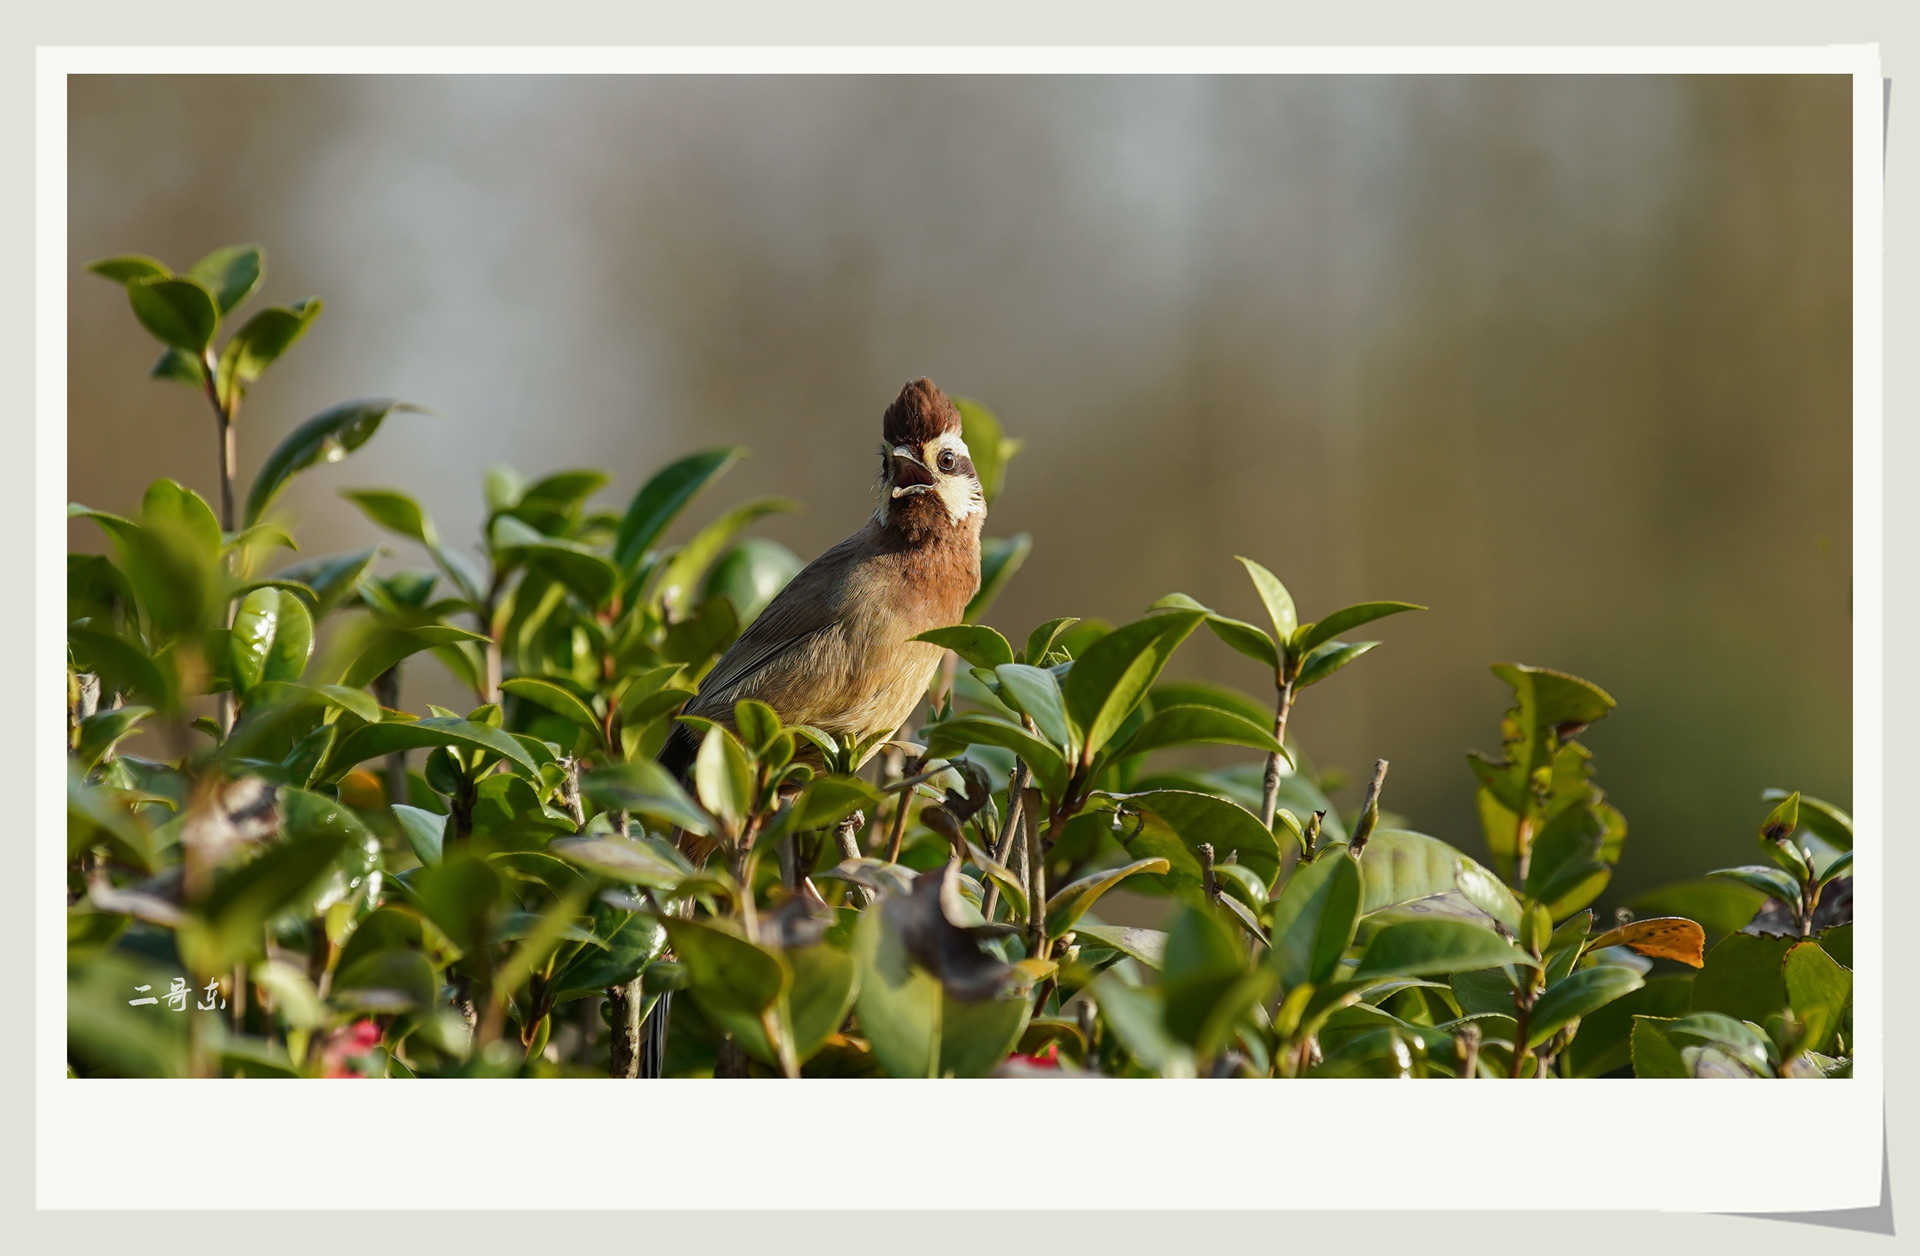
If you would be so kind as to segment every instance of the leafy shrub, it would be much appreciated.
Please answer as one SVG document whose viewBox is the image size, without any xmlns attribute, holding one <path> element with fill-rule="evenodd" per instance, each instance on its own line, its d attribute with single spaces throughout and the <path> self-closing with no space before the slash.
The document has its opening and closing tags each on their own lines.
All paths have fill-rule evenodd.
<svg viewBox="0 0 1920 1256">
<path fill-rule="evenodd" d="M 394 1076 L 636 1074 L 650 1037 L 668 1074 L 948 1076 L 1051 1072 L 1146 1076 L 1839 1076 L 1851 1071 L 1850 819 L 1818 799 L 1781 795 L 1759 830 L 1764 862 L 1652 893 L 1606 927 L 1590 909 L 1622 856 L 1628 823 L 1599 790 L 1580 733 L 1615 704 L 1592 683 L 1542 667 L 1496 665 L 1512 695 L 1499 756 L 1469 756 L 1491 867 L 1385 816 L 1383 760 L 1350 815 L 1337 811 L 1289 726 L 1298 698 L 1380 644 L 1346 639 L 1356 628 L 1422 607 L 1378 600 L 1303 621 L 1279 578 L 1242 558 L 1269 623 L 1239 622 L 1176 592 L 1122 626 L 1064 617 L 1013 639 L 980 621 L 1031 548 L 1026 536 L 986 542 L 981 590 L 960 624 L 924 635 L 951 652 L 916 729 L 885 745 L 851 744 L 743 701 L 733 731 L 678 713 L 704 673 L 800 564 L 747 528 L 792 503 L 762 498 L 732 506 L 674 547 L 662 537 L 744 451 L 701 450 L 660 469 L 619 512 L 592 504 L 608 478 L 595 470 L 487 473 L 485 525 L 471 553 L 449 545 L 414 498 L 385 487 L 345 493 L 370 520 L 432 565 L 379 575 L 375 548 L 263 570 L 294 539 L 272 508 L 295 474 L 361 449 L 406 402 L 350 401 L 301 424 L 269 457 L 235 513 L 234 434 L 241 399 L 321 313 L 318 299 L 262 310 L 220 344 L 221 325 L 261 281 L 261 251 L 236 246 L 177 275 L 149 257 L 95 263 L 165 348 L 151 374 L 203 392 L 222 438 L 220 511 L 171 480 L 156 481 L 133 515 L 72 507 L 108 535 L 112 556 L 69 555 L 69 1061 L 74 1075 Z M 1274 699 L 1164 674 L 1181 643 L 1203 626 L 1260 666 Z M 430 654 L 475 695 L 472 710 L 401 710 L 403 671 Z M 1018 448 L 984 406 L 961 407 L 989 501 Z M 1119 886 L 1169 899 L 1164 931 L 1103 923 L 1101 897 Z M 653 761 L 677 718 L 702 736 L 684 785 Z M 1199 743 L 1241 748 L 1255 758 L 1213 771 L 1169 766 L 1162 752 Z M 129 753 L 129 739 L 152 730 L 189 749 L 163 761 Z"/>
</svg>

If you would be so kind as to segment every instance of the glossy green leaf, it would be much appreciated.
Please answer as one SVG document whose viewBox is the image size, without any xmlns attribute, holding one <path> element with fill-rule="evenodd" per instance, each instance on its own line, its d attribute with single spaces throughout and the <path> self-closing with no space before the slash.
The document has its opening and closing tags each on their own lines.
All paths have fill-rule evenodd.
<svg viewBox="0 0 1920 1256">
<path fill-rule="evenodd" d="M 1663 1018 L 1634 1016 L 1631 1032 L 1631 1059 L 1635 1077 L 1689 1078 L 1691 1074 L 1678 1050 L 1660 1029 Z"/>
<path fill-rule="evenodd" d="M 1370 836 L 1360 861 L 1363 886 L 1362 913 L 1367 914 L 1394 905 L 1456 890 L 1461 862 L 1479 867 L 1459 850 L 1430 836 L 1407 830 L 1377 829 Z"/>
<path fill-rule="evenodd" d="M 1766 1017 L 1777 1014 L 1788 1005 L 1788 995 L 1782 971 L 1787 953 L 1798 939 L 1737 933 L 1723 938 L 1707 955 L 1705 964 L 1695 978 L 1692 1011 L 1721 1013 L 1738 1019 L 1764 1022 Z"/>
<path fill-rule="evenodd" d="M 1033 546 L 1030 534 L 1020 533 L 1011 538 L 984 538 L 981 542 L 981 576 L 979 588 L 962 613 L 963 622 L 972 623 L 984 615 L 1028 557 Z"/>
<path fill-rule="evenodd" d="M 1799 941 L 1788 950 L 1783 965 L 1783 975 L 1790 1005 L 1802 1024 L 1805 1034 L 1803 1049 L 1819 1052 L 1827 1051 L 1847 1009 L 1851 1006 L 1853 997 L 1853 974 L 1834 960 L 1817 942 Z"/>
<path fill-rule="evenodd" d="M 746 453 L 743 447 L 725 447 L 698 452 L 678 460 L 657 472 L 634 496 L 619 525 L 614 548 L 614 560 L 624 571 L 632 572 L 640 560 L 696 495 Z"/>
<path fill-rule="evenodd" d="M 1262 565 L 1246 557 L 1236 556 L 1250 577 L 1273 626 L 1276 640 L 1284 642 L 1291 639 L 1298 625 L 1297 613 L 1290 593 L 1274 574 Z"/>
<path fill-rule="evenodd" d="M 1021 661 L 1038 666 L 1044 666 L 1047 656 L 1059 652 L 1058 641 L 1062 634 L 1080 621 L 1075 617 L 1060 617 L 1041 624 L 1029 635 Z"/>
<path fill-rule="evenodd" d="M 1377 647 L 1381 642 L 1369 641 L 1350 644 L 1337 641 L 1328 641 L 1307 655 L 1300 675 L 1294 684 L 1297 691 L 1325 679 L 1359 657 Z"/>
<path fill-rule="evenodd" d="M 1056 795 L 1066 786 L 1066 767 L 1060 753 L 1041 739 L 1004 720 L 982 715 L 968 715 L 941 722 L 932 727 L 928 735 L 927 752 L 930 757 L 951 757 L 954 752 L 973 745 L 1001 746 L 1012 751 L 1026 761 L 1037 779 L 1048 791 Z"/>
<path fill-rule="evenodd" d="M 185 274 L 212 295 L 220 314 L 224 315 L 241 303 L 255 290 L 263 277 L 264 267 L 264 252 L 255 245 L 235 245 L 216 249 L 194 263 Z"/>
<path fill-rule="evenodd" d="M 821 776 L 811 781 L 796 801 L 792 825 L 797 832 L 831 828 L 846 816 L 856 811 L 865 810 L 871 815 L 882 799 L 879 791 L 860 778 L 848 776 Z"/>
<path fill-rule="evenodd" d="M 213 510 L 199 495 L 172 480 L 163 478 L 153 482 L 143 495 L 141 519 L 145 525 L 161 524 L 176 530 L 190 540 L 195 549 L 207 554 L 217 555 L 223 549 L 222 532 Z"/>
<path fill-rule="evenodd" d="M 409 495 L 393 490 L 363 489 L 342 490 L 340 495 L 353 503 L 375 524 L 397 534 L 427 545 L 437 544 L 437 533 L 431 520 L 417 502 Z"/>
<path fill-rule="evenodd" d="M 1374 934 L 1353 975 L 1357 981 L 1386 977 L 1436 975 L 1489 968 L 1506 964 L 1533 964 L 1532 958 L 1488 928 L 1455 919 L 1431 919 L 1392 924 Z"/>
<path fill-rule="evenodd" d="M 689 969 L 691 993 L 705 1015 L 755 1056 L 771 1062 L 779 1053 L 778 1035 L 769 1033 L 769 1021 L 778 1021 L 780 1003 L 792 981 L 791 969 L 778 954 L 718 929 L 687 920 L 663 919 L 677 957 Z"/>
<path fill-rule="evenodd" d="M 1428 609 L 1422 605 L 1393 601 L 1381 601 L 1357 604 L 1335 611 L 1316 623 L 1306 626 L 1291 646 L 1296 652 L 1307 654 L 1351 629 L 1380 618 L 1409 611 Z"/>
<path fill-rule="evenodd" d="M 501 730 L 457 717 L 435 717 L 417 721 L 392 721 L 360 727 L 338 743 L 327 761 L 322 780 L 336 780 L 358 763 L 401 750 L 440 746 L 485 750 L 517 764 L 536 777 L 539 768 L 519 742 Z"/>
<path fill-rule="evenodd" d="M 228 341 L 221 354 L 220 374 L 242 383 L 256 382 L 267 368 L 300 338 L 322 310 L 322 302 L 317 298 L 309 298 L 289 306 L 269 307 L 258 312 Z"/>
<path fill-rule="evenodd" d="M 1093 943 L 1112 949 L 1152 969 L 1161 969 L 1164 964 L 1167 934 L 1158 930 L 1108 925 L 1090 925 L 1083 921 L 1075 926 L 1076 936 L 1083 946 Z"/>
<path fill-rule="evenodd" d="M 170 346 L 165 348 L 149 369 L 149 378 L 168 380 L 186 385 L 197 392 L 203 390 L 205 383 L 204 368 L 199 358 Z"/>
<path fill-rule="evenodd" d="M 654 594 L 671 619 L 685 618 L 692 610 L 695 593 L 708 568 L 742 530 L 770 514 L 800 510 L 799 502 L 783 498 L 757 498 L 735 507 L 701 529 L 663 564 Z"/>
<path fill-rule="evenodd" d="M 376 547 L 345 554 L 321 557 L 286 568 L 275 574 L 278 578 L 300 582 L 312 589 L 315 596 L 312 615 L 316 620 L 323 618 L 354 592 L 361 579 L 367 575 L 378 561 L 381 551 Z"/>
<path fill-rule="evenodd" d="M 999 632 L 985 625 L 963 624 L 955 626 L 939 628 L 921 634 L 911 639 L 926 642 L 951 650 L 972 666 L 990 668 L 1013 663 L 1013 652 L 1011 646 Z"/>
<path fill-rule="evenodd" d="M 1622 966 L 1602 964 L 1580 970 L 1550 986 L 1539 996 L 1529 1019 L 1527 1047 L 1532 1048 L 1538 1046 L 1563 1027 L 1642 987 L 1644 979 L 1636 970 Z"/>
<path fill-rule="evenodd" d="M 1291 766 L 1292 758 L 1265 728 L 1225 711 L 1209 706 L 1185 705 L 1158 709 L 1115 753 L 1117 757 L 1129 757 L 1173 746 L 1203 743 L 1234 745 L 1282 755 Z"/>
<path fill-rule="evenodd" d="M 1290 990 L 1304 983 L 1323 984 L 1332 979 L 1342 954 L 1352 942 L 1360 908 L 1361 880 L 1357 863 L 1339 851 L 1331 851 L 1314 862 L 1297 867 L 1272 909 L 1270 932 L 1272 959 L 1285 988 Z"/>
<path fill-rule="evenodd" d="M 67 638 L 77 666 L 100 676 L 104 692 L 126 693 L 163 710 L 172 709 L 174 695 L 171 684 L 146 653 L 117 637 L 83 628 L 69 628 Z"/>
<path fill-rule="evenodd" d="M 600 734 L 603 727 L 599 717 L 572 691 L 550 681 L 528 677 L 517 677 L 503 681 L 500 686 L 502 691 L 522 697 L 579 725 Z"/>
<path fill-rule="evenodd" d="M 337 462 L 370 440 L 388 414 L 396 412 L 425 412 L 421 407 L 390 399 L 345 402 L 305 421 L 276 446 L 259 471 L 248 494 L 243 519 L 243 526 L 255 525 L 296 474 L 317 464 Z"/>
<path fill-rule="evenodd" d="M 1083 736 L 1083 757 L 1098 753 L 1140 703 L 1179 644 L 1197 627 L 1204 617 L 1194 612 L 1167 612 L 1125 625 L 1099 640 L 1077 659 L 1062 688 L 1068 717 Z"/>
<path fill-rule="evenodd" d="M 85 269 L 115 283 L 125 285 L 141 279 L 170 277 L 171 271 L 163 264 L 148 256 L 135 254 L 127 254 L 102 259 L 89 263 Z"/>
<path fill-rule="evenodd" d="M 203 354 L 211 344 L 219 325 L 219 312 L 212 294 L 201 284 L 191 279 L 172 277 L 149 277 L 128 282 L 127 291 L 134 314 L 147 331 L 162 343 L 195 355 Z"/>
<path fill-rule="evenodd" d="M 1798 884 L 1790 874 L 1776 868 L 1754 865 L 1746 865 L 1732 868 L 1718 869 L 1709 872 L 1710 876 L 1723 877 L 1776 898 L 1790 905 L 1797 905 L 1800 896 Z"/>
<path fill-rule="evenodd" d="M 391 808 L 398 826 L 422 865 L 430 867 L 438 865 L 442 858 L 447 817 L 404 804 L 394 803 Z"/>
<path fill-rule="evenodd" d="M 1261 663 L 1276 675 L 1279 670 L 1279 652 L 1273 640 L 1263 631 L 1246 622 L 1210 614 L 1205 621 L 1208 627 L 1219 639 L 1238 652 Z"/>
<path fill-rule="evenodd" d="M 788 998 L 788 1013 L 795 1056 L 801 1064 L 810 1059 L 843 1024 L 858 994 L 859 964 L 853 954 L 825 944 L 790 950 L 784 953 L 793 975 Z"/>
<path fill-rule="evenodd" d="M 1048 937 L 1057 937 L 1073 928 L 1082 915 L 1105 893 L 1131 876 L 1144 873 L 1166 873 L 1169 869 L 1169 862 L 1162 858 L 1148 858 L 1084 877 L 1062 888 L 1049 899 L 1046 905 L 1045 925 Z"/>
<path fill-rule="evenodd" d="M 692 774 L 696 796 L 704 808 L 730 830 L 737 830 L 754 808 L 754 768 L 744 749 L 735 738 L 722 727 L 715 726 L 708 728 L 697 753 Z"/>
<path fill-rule="evenodd" d="M 264 681 L 292 682 L 300 679 L 313 647 L 314 625 L 304 603 L 298 597 L 279 588 L 268 587 L 253 590 L 239 604 L 229 639 L 230 671 L 237 687 L 244 693 Z"/>
<path fill-rule="evenodd" d="M 1798 823 L 1804 828 L 1829 844 L 1844 851 L 1853 847 L 1853 825 L 1851 816 L 1833 804 L 1802 793 L 1799 797 Z M 1767 801 L 1778 801 L 1788 797 L 1789 791 L 1769 788 L 1762 796 Z"/>
<path fill-rule="evenodd" d="M 685 872 L 645 843 L 617 836 L 556 839 L 547 848 L 554 856 L 614 881 L 670 891 L 686 878 Z"/>
<path fill-rule="evenodd" d="M 102 758 L 122 740 L 138 731 L 137 726 L 141 720 L 155 712 L 151 707 L 131 705 L 99 711 L 80 722 L 77 743 L 73 752 L 75 758 L 84 769 L 90 771 L 98 765 Z"/>
<path fill-rule="evenodd" d="M 1195 1068 L 1191 1049 L 1167 1031 L 1161 997 L 1157 991 L 1130 986 L 1115 973 L 1102 973 L 1092 984 L 1091 992 L 1106 1023 L 1131 1055 L 1148 1070 L 1163 1077 L 1193 1077 Z"/>
<path fill-rule="evenodd" d="M 1075 741 L 1065 713 L 1064 698 L 1054 673 L 1047 669 L 1031 665 L 1005 663 L 995 666 L 995 674 L 1001 685 L 1001 698 L 1009 707 L 1033 720 L 1035 728 L 1050 744 L 1070 753 Z"/>
<path fill-rule="evenodd" d="M 1148 824 L 1127 848 L 1134 858 L 1165 857 L 1172 866 L 1163 879 L 1168 889 L 1184 893 L 1200 888 L 1202 875 L 1196 852 L 1202 843 L 1213 846 L 1216 863 L 1224 863 L 1230 856 L 1270 884 L 1279 867 L 1279 848 L 1273 835 L 1250 812 L 1230 800 L 1203 793 L 1178 790 L 1157 790 L 1125 797 L 1125 806 L 1149 813 L 1159 824 Z"/>
<path fill-rule="evenodd" d="M 581 777 L 581 789 L 584 796 L 602 808 L 630 811 L 670 826 L 677 826 L 702 836 L 712 833 L 712 819 L 696 806 L 673 776 L 655 762 L 641 760 L 593 770 Z"/>
</svg>

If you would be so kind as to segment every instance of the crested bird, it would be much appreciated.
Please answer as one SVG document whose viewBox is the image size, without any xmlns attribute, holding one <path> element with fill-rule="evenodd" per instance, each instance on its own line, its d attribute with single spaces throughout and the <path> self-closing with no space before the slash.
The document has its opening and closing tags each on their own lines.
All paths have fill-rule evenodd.
<svg viewBox="0 0 1920 1256">
<path fill-rule="evenodd" d="M 732 727 L 734 702 L 749 698 L 768 703 L 786 724 L 808 724 L 839 737 L 864 738 L 897 730 L 925 692 L 945 651 L 937 645 L 911 640 L 922 632 L 959 623 L 980 582 L 980 536 L 987 506 L 955 406 L 930 380 L 921 377 L 905 385 L 883 414 L 877 507 L 859 530 L 812 561 L 790 581 L 707 673 L 683 711 Z M 658 756 L 662 766 L 684 778 L 699 748 L 694 728 L 679 723 Z"/>
</svg>

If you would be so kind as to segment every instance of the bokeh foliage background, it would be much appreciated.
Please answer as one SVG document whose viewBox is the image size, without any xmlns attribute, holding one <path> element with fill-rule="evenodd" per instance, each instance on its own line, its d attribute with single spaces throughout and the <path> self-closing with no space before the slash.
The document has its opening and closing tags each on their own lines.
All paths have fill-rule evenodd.
<svg viewBox="0 0 1920 1256">
<path fill-rule="evenodd" d="M 749 444 L 732 491 L 799 496 L 809 509 L 760 528 L 810 558 L 868 513 L 878 410 L 911 375 L 986 399 L 1027 443 L 992 531 L 1033 533 L 1034 555 L 995 608 L 1014 631 L 1066 612 L 1129 621 L 1170 587 L 1249 619 L 1258 610 L 1232 553 L 1259 555 L 1311 606 L 1395 596 L 1430 605 L 1297 730 L 1320 763 L 1393 761 L 1394 807 L 1432 834 L 1480 854 L 1465 749 L 1489 749 L 1507 694 L 1485 661 L 1523 659 L 1595 679 L 1621 703 L 1586 739 L 1634 837 L 1606 901 L 1746 857 L 1760 789 L 1780 784 L 1851 805 L 1849 92 L 1843 78 L 271 78 L 77 77 L 70 88 L 69 247 L 74 265 L 131 247 L 178 259 L 242 238 L 272 246 L 267 301 L 324 292 L 331 312 L 242 420 L 242 481 L 292 425 L 345 395 L 407 396 L 445 411 L 383 431 L 381 455 L 455 539 L 474 535 L 483 467 L 605 466 L 621 502 L 648 470 L 700 444 Z M 213 493 L 204 399 L 100 363 L 146 361 L 152 348 L 111 284 L 70 287 L 69 498 L 129 510 L 156 475 Z M 335 492 L 366 477 L 345 467 L 308 474 L 288 495 L 310 554 L 371 545 L 372 527 Z M 1246 662 L 1202 633 L 1181 652 L 1183 670 L 1257 689 Z M 405 703 L 461 702 L 423 664 Z M 83 522 L 72 548 L 101 547 Z"/>
</svg>

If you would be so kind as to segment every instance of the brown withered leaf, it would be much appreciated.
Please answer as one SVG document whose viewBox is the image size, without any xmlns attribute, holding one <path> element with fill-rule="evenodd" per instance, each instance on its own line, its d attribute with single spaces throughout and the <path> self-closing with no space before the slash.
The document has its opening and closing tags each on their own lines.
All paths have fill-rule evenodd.
<svg viewBox="0 0 1920 1256">
<path fill-rule="evenodd" d="M 1655 917 L 1630 922 L 1605 933 L 1589 942 L 1588 950 L 1594 950 L 1615 945 L 1624 945 L 1645 956 L 1675 960 L 1695 968 L 1703 966 L 1705 937 L 1703 928 L 1696 922 L 1680 917 Z"/>
</svg>

